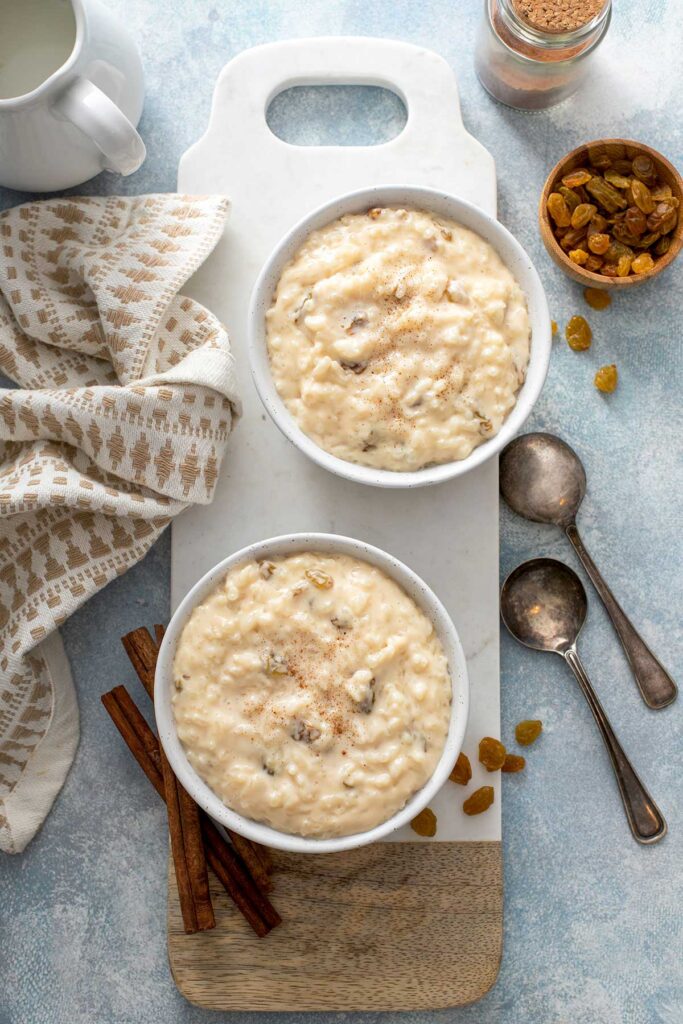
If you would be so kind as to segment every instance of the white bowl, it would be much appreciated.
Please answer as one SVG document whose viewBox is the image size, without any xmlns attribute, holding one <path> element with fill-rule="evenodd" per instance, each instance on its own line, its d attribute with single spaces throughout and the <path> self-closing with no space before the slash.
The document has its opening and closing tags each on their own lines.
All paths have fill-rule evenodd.
<svg viewBox="0 0 683 1024">
<path fill-rule="evenodd" d="M 298 448 L 323 468 L 349 480 L 382 487 L 409 488 L 437 483 L 464 474 L 498 453 L 520 430 L 530 413 L 541 391 L 547 373 L 552 343 L 551 321 L 543 286 L 529 256 L 506 228 L 482 210 L 449 194 L 422 186 L 382 185 L 351 192 L 321 206 L 298 222 L 278 244 L 261 271 L 252 294 L 249 313 L 249 350 L 252 373 L 258 393 L 267 411 L 282 433 Z M 266 314 L 271 305 L 284 266 L 294 256 L 311 232 L 346 214 L 365 211 L 376 206 L 399 206 L 422 209 L 453 220 L 474 231 L 493 246 L 526 295 L 531 329 L 530 359 L 525 381 L 518 394 L 516 403 L 497 435 L 477 447 L 464 459 L 409 472 L 377 469 L 343 460 L 325 451 L 303 432 L 279 395 L 271 375 L 266 336 Z"/>
<path fill-rule="evenodd" d="M 270 847 L 294 852 L 317 853 L 341 851 L 372 843 L 388 835 L 407 823 L 425 807 L 447 779 L 461 749 L 467 722 L 469 702 L 469 686 L 465 658 L 455 626 L 438 598 L 422 580 L 399 560 L 377 548 L 354 539 L 328 534 L 291 534 L 251 544 L 223 560 L 205 575 L 188 593 L 174 614 L 164 637 L 158 657 L 155 679 L 154 700 L 159 738 L 172 768 L 183 787 L 212 818 L 241 835 Z M 446 654 L 452 686 L 452 700 L 449 727 L 444 749 L 433 774 L 423 787 L 410 798 L 403 808 L 383 823 L 365 832 L 334 838 L 316 839 L 283 832 L 243 816 L 225 805 L 196 772 L 189 762 L 177 734 L 171 701 L 173 685 L 173 664 L 176 648 L 183 628 L 194 608 L 210 594 L 230 569 L 251 560 L 282 556 L 306 550 L 346 554 L 366 561 L 378 567 L 399 584 L 424 612 L 433 624 Z"/>
</svg>

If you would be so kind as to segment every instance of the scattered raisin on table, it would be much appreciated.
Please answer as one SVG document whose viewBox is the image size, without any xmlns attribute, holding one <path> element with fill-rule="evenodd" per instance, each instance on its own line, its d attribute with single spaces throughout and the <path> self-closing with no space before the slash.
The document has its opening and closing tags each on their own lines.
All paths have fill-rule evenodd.
<svg viewBox="0 0 683 1024">
<path fill-rule="evenodd" d="M 496 771 L 500 769 L 505 761 L 506 749 L 504 745 L 497 739 L 490 737 L 484 737 L 479 744 L 479 762 L 490 772 Z"/>
<path fill-rule="evenodd" d="M 618 383 L 618 374 L 616 364 L 611 364 L 602 367 L 596 372 L 594 380 L 595 385 L 598 390 L 604 393 L 611 393 L 615 391 Z"/>
<path fill-rule="evenodd" d="M 429 808 L 425 808 L 410 822 L 411 828 L 419 835 L 425 837 L 432 837 L 436 834 L 437 828 L 437 818 L 433 811 Z"/>
<path fill-rule="evenodd" d="M 555 320 L 551 320 L 551 332 L 552 336 L 556 335 L 558 331 L 558 325 L 556 321 Z"/>
<path fill-rule="evenodd" d="M 584 291 L 584 297 L 589 306 L 596 310 L 602 310 L 608 307 L 611 303 L 611 297 L 608 291 L 602 289 L 592 288 L 586 288 Z"/>
<path fill-rule="evenodd" d="M 472 773 L 471 764 L 468 756 L 461 752 L 458 756 L 456 763 L 449 777 L 452 782 L 462 785 L 467 785 L 472 777 Z"/>
<path fill-rule="evenodd" d="M 515 737 L 517 742 L 523 746 L 528 746 L 537 740 L 542 731 L 542 722 L 539 720 L 524 720 L 515 727 Z"/>
<path fill-rule="evenodd" d="M 587 321 L 581 316 L 573 316 L 566 325 L 565 332 L 566 338 L 569 345 L 574 351 L 584 351 L 590 348 L 592 339 L 592 331 Z"/>
<path fill-rule="evenodd" d="M 463 809 L 464 813 L 470 816 L 476 815 L 484 812 L 494 803 L 494 791 L 492 786 L 483 786 L 472 793 L 463 803 Z"/>
<path fill-rule="evenodd" d="M 501 770 L 504 773 L 517 773 L 525 769 L 526 761 L 523 756 L 514 754 L 507 754 Z"/>
</svg>

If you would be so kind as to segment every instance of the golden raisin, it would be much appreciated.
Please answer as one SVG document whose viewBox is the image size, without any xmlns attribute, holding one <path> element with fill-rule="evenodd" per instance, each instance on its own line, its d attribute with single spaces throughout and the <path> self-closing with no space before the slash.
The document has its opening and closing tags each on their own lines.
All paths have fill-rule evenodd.
<svg viewBox="0 0 683 1024">
<path fill-rule="evenodd" d="M 612 168 L 619 174 L 630 176 L 632 173 L 632 164 L 631 160 L 624 158 L 619 158 L 612 161 Z"/>
<path fill-rule="evenodd" d="M 590 179 L 585 188 L 589 193 L 604 210 L 611 214 L 627 207 L 627 201 L 621 193 L 602 178 L 595 176 Z"/>
<path fill-rule="evenodd" d="M 497 739 L 490 737 L 484 737 L 479 744 L 479 760 L 486 768 L 490 772 L 499 770 L 504 762 L 506 754 L 505 746 Z"/>
<path fill-rule="evenodd" d="M 623 218 L 618 226 L 632 238 L 637 238 L 641 236 L 645 233 L 647 226 L 647 219 L 644 213 L 636 206 L 631 206 L 623 214 L 618 216 Z M 613 228 L 615 237 L 619 237 L 617 233 L 617 225 L 616 220 Z"/>
<path fill-rule="evenodd" d="M 576 229 L 586 226 L 597 212 L 597 207 L 589 203 L 580 203 L 574 210 L 571 215 L 571 226 Z"/>
<path fill-rule="evenodd" d="M 523 756 L 514 754 L 507 754 L 501 770 L 504 773 L 516 773 L 521 771 L 525 768 L 526 762 L 525 758 Z"/>
<path fill-rule="evenodd" d="M 547 203 L 548 212 L 558 227 L 568 227 L 571 222 L 571 217 L 569 209 L 565 200 L 559 193 L 555 192 L 550 194 Z"/>
<path fill-rule="evenodd" d="M 305 571 L 305 577 L 319 589 L 330 589 L 333 585 L 333 578 L 320 569 L 313 568 Z"/>
<path fill-rule="evenodd" d="M 634 251 L 628 246 L 618 240 L 611 242 L 606 255 L 608 260 L 613 263 L 617 263 L 620 258 L 624 256 L 629 256 L 632 260 L 634 256 Z"/>
<path fill-rule="evenodd" d="M 425 837 L 432 837 L 436 834 L 437 828 L 437 819 L 433 811 L 429 808 L 425 808 L 410 822 L 411 828 L 419 835 Z"/>
<path fill-rule="evenodd" d="M 670 185 L 666 184 L 660 184 L 651 189 L 651 196 L 653 200 L 658 201 L 672 197 L 672 190 Z"/>
<path fill-rule="evenodd" d="M 466 785 L 472 777 L 472 773 L 471 764 L 468 756 L 461 752 L 458 756 L 456 763 L 449 776 L 450 780 L 461 785 Z"/>
<path fill-rule="evenodd" d="M 582 249 L 574 249 L 569 251 L 568 255 L 570 260 L 577 265 L 582 266 L 589 260 L 589 253 Z"/>
<path fill-rule="evenodd" d="M 487 810 L 494 803 L 494 791 L 492 786 L 483 786 L 472 793 L 463 803 L 463 809 L 464 813 L 471 816 L 479 814 Z"/>
<path fill-rule="evenodd" d="M 653 258 L 648 252 L 642 253 L 634 259 L 631 265 L 631 270 L 636 274 L 645 273 L 651 271 L 655 265 Z"/>
<path fill-rule="evenodd" d="M 570 188 L 560 186 L 557 190 L 560 195 L 564 198 L 570 211 L 572 213 L 581 202 L 581 196 Z"/>
<path fill-rule="evenodd" d="M 631 184 L 631 191 L 634 203 L 642 212 L 648 215 L 654 211 L 655 207 L 655 203 L 651 195 L 649 188 L 641 181 L 634 179 Z"/>
<path fill-rule="evenodd" d="M 631 269 L 632 257 L 625 253 L 624 255 L 620 256 L 617 263 L 617 276 L 621 277 L 625 277 L 629 275 Z"/>
<path fill-rule="evenodd" d="M 640 154 L 633 159 L 632 166 L 632 171 L 636 178 L 648 185 L 653 185 L 656 181 L 657 173 L 653 159 L 646 154 Z"/>
<path fill-rule="evenodd" d="M 627 189 L 630 184 L 630 179 L 613 169 L 607 169 L 604 173 L 604 177 L 607 182 L 614 187 L 620 189 Z"/>
<path fill-rule="evenodd" d="M 589 236 L 596 233 L 606 233 L 609 226 L 607 219 L 600 214 L 595 214 L 591 220 L 588 229 Z"/>
<path fill-rule="evenodd" d="M 569 345 L 574 351 L 583 351 L 589 349 L 592 341 L 592 331 L 587 321 L 581 316 L 573 316 L 565 327 L 565 335 Z"/>
<path fill-rule="evenodd" d="M 611 303 L 611 296 L 606 290 L 597 288 L 586 288 L 584 291 L 584 298 L 591 308 L 598 310 L 602 310 L 608 307 Z"/>
<path fill-rule="evenodd" d="M 542 732 L 542 722 L 539 720 L 524 720 L 515 727 L 515 737 L 517 742 L 523 746 L 527 746 L 535 742 Z"/>
<path fill-rule="evenodd" d="M 657 232 L 661 234 L 668 234 L 676 225 L 678 217 L 677 212 L 678 201 L 671 198 L 657 203 L 655 210 L 647 217 L 647 227 L 649 232 Z"/>
<path fill-rule="evenodd" d="M 610 239 L 608 234 L 597 232 L 588 235 L 588 248 L 594 253 L 598 255 L 603 255 L 608 249 L 610 245 Z"/>
<path fill-rule="evenodd" d="M 590 271 L 594 273 L 598 272 L 602 266 L 604 261 L 601 257 L 591 254 L 585 264 L 585 269 Z"/>
<path fill-rule="evenodd" d="M 595 387 L 600 391 L 604 393 L 611 393 L 615 391 L 618 381 L 618 372 L 615 364 L 611 364 L 602 367 L 596 372 L 594 380 Z"/>
<path fill-rule="evenodd" d="M 584 185 L 591 179 L 592 175 L 590 172 L 585 169 L 579 168 L 570 172 L 563 176 L 562 181 L 563 185 L 569 188 L 573 188 Z"/>
<path fill-rule="evenodd" d="M 560 239 L 560 246 L 567 252 L 578 247 L 579 243 L 583 244 L 586 237 L 586 227 L 579 229 L 575 229 L 571 228 L 566 230 L 562 235 Z"/>
<path fill-rule="evenodd" d="M 551 332 L 553 336 L 557 334 L 558 330 L 558 325 L 556 321 L 555 320 L 551 320 Z"/>
<path fill-rule="evenodd" d="M 595 168 L 604 172 L 604 170 L 612 166 L 612 158 L 606 153 L 600 151 L 596 151 L 593 147 L 593 151 L 589 150 L 589 158 L 591 165 Z"/>
</svg>

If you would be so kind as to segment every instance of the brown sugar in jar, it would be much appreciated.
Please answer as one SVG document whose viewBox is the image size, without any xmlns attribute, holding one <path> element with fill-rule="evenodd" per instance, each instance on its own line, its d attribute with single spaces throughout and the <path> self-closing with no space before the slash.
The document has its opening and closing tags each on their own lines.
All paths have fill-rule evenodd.
<svg viewBox="0 0 683 1024">
<path fill-rule="evenodd" d="M 611 14 L 611 0 L 485 0 L 485 14 L 478 33 L 475 61 L 477 73 L 484 88 L 496 99 L 510 106 L 527 110 L 543 109 L 560 102 L 572 94 L 579 86 L 587 73 L 591 60 L 609 25 Z"/>
</svg>

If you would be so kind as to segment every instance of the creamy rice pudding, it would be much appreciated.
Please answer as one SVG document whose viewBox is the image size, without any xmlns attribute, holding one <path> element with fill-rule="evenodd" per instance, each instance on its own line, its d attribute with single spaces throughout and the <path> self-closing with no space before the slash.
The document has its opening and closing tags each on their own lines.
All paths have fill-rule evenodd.
<svg viewBox="0 0 683 1024">
<path fill-rule="evenodd" d="M 314 837 L 343 836 L 363 832 L 389 819 L 431 777 L 443 752 L 450 721 L 451 685 L 446 656 L 430 620 L 401 587 L 377 567 L 346 555 L 306 552 L 259 562 L 252 561 L 234 569 L 192 613 L 181 634 L 174 661 L 173 708 L 178 735 L 192 766 L 224 803 L 241 814 L 285 832 Z"/>
<path fill-rule="evenodd" d="M 493 248 L 478 235 L 456 223 L 421 210 L 378 208 L 365 213 L 347 215 L 312 233 L 283 271 L 267 319 L 267 340 L 273 383 L 300 428 L 320 447 L 341 459 L 382 469 L 406 471 L 465 458 L 480 444 L 496 434 L 514 405 L 528 366 L 531 329 L 524 294 Z"/>
</svg>

